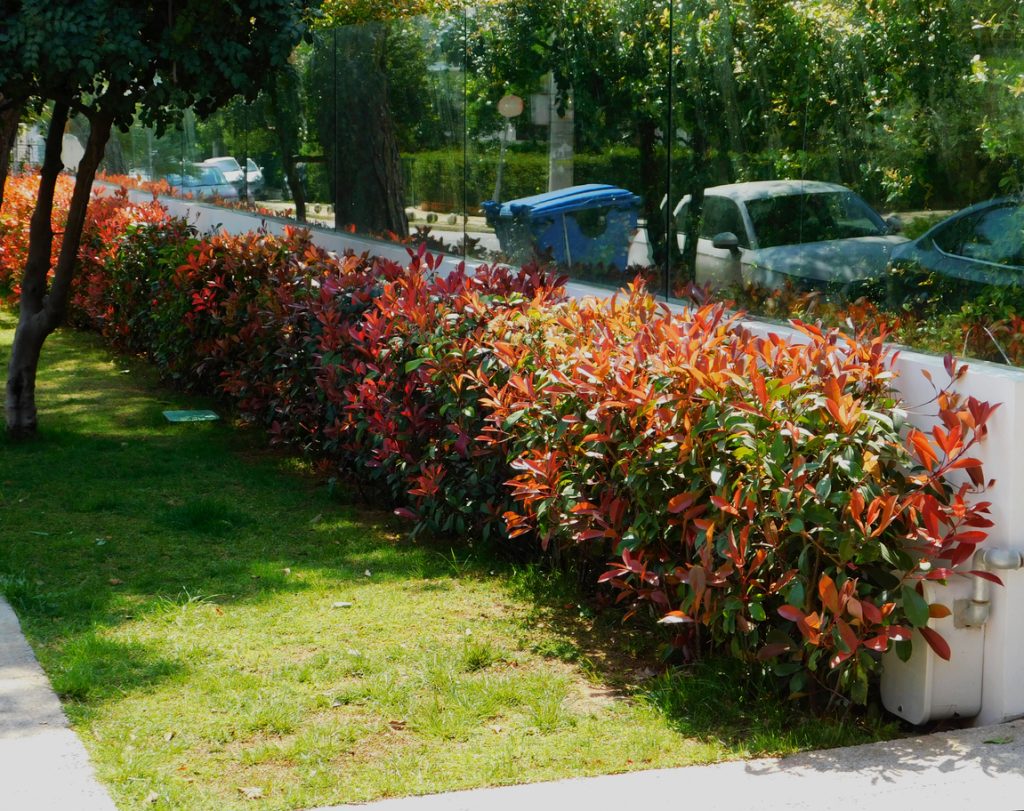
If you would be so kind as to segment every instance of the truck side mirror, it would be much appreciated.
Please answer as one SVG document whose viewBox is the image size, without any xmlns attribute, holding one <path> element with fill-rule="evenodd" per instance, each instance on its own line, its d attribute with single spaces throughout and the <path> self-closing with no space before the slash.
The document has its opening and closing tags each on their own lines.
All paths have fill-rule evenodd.
<svg viewBox="0 0 1024 811">
<path fill-rule="evenodd" d="M 723 232 L 713 236 L 712 244 L 714 248 L 722 250 L 728 250 L 732 252 L 738 252 L 739 248 L 739 241 L 737 235 L 731 232 Z"/>
</svg>

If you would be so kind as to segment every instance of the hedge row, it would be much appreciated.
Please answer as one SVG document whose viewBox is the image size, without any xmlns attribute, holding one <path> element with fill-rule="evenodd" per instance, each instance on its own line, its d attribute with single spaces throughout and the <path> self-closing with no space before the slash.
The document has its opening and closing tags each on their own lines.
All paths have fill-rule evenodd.
<svg viewBox="0 0 1024 811">
<path fill-rule="evenodd" d="M 466 204 L 471 208 L 479 207 L 480 203 L 493 197 L 497 171 L 498 155 L 471 152 L 464 166 L 462 148 L 409 154 L 403 157 L 407 181 L 407 194 L 409 204 L 438 203 L 455 212 L 461 208 L 464 183 L 466 191 Z M 640 192 L 638 185 L 641 175 L 638 149 L 622 147 L 599 154 L 576 154 L 573 163 L 575 184 L 602 183 L 618 186 Z M 547 190 L 549 169 L 547 154 L 510 151 L 506 153 L 502 175 L 502 200 L 516 199 L 541 193 Z"/>
<path fill-rule="evenodd" d="M 430 255 L 421 251 L 405 266 L 363 256 L 334 257 L 314 245 L 307 231 L 198 238 L 185 223 L 113 200 L 96 208 L 74 297 L 74 316 L 129 351 L 147 354 L 177 384 L 217 394 L 281 442 L 311 454 L 324 468 L 355 476 L 374 498 L 390 503 L 420 531 L 536 544 L 592 572 L 629 612 L 648 611 L 672 628 L 675 646 L 695 657 L 709 646 L 775 672 L 793 696 L 827 689 L 863 702 L 884 650 L 907 655 L 913 628 L 943 657 L 949 647 L 927 624 L 949 608 L 924 601 L 922 581 L 947 579 L 985 537 L 987 505 L 972 498 L 985 481 L 970 449 L 983 435 L 992 406 L 939 394 L 940 424 L 930 435 L 903 426 L 883 343 L 797 323 L 805 342 L 755 337 L 719 305 L 694 306 L 678 315 L 666 311 L 638 284 L 609 302 L 567 300 L 561 282 L 541 268 L 480 267 L 440 278 Z M 954 470 L 971 484 L 951 484 Z M 949 362 L 951 379 L 963 372 Z"/>
</svg>

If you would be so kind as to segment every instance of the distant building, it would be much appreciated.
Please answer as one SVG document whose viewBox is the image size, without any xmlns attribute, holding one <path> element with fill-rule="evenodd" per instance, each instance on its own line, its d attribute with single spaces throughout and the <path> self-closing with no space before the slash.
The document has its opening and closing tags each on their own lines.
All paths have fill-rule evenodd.
<svg viewBox="0 0 1024 811">
<path fill-rule="evenodd" d="M 13 150 L 13 167 L 19 167 L 25 165 L 35 166 L 41 164 L 44 156 L 45 140 L 39 129 L 38 125 L 27 126 L 23 124 L 19 128 L 19 132 L 16 138 Z"/>
</svg>

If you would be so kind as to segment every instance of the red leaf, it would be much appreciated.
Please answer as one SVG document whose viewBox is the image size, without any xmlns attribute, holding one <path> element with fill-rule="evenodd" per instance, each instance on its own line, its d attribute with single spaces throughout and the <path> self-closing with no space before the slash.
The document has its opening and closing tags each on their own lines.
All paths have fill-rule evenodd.
<svg viewBox="0 0 1024 811">
<path fill-rule="evenodd" d="M 1003 586 L 1003 581 L 998 576 L 991 572 L 980 570 L 972 570 L 967 573 L 989 581 L 998 585 Z"/>
<path fill-rule="evenodd" d="M 864 641 L 863 644 L 865 648 L 879 652 L 885 652 L 888 648 L 889 638 L 886 634 L 882 634 Z"/>
<path fill-rule="evenodd" d="M 694 620 L 682 612 L 677 610 L 666 613 L 658 622 L 660 624 L 676 624 L 693 623 Z"/>
<path fill-rule="evenodd" d="M 859 644 L 859 639 L 852 629 L 844 620 L 840 619 L 837 623 L 842 640 L 850 652 L 855 652 Z"/>
<path fill-rule="evenodd" d="M 894 625 L 886 628 L 886 633 L 889 639 L 896 641 L 906 641 L 911 638 L 911 634 L 909 630 L 902 626 Z"/>
<path fill-rule="evenodd" d="M 949 645 L 942 636 L 932 629 L 927 627 L 922 627 L 918 629 L 935 654 L 944 660 L 949 661 L 951 657 L 951 651 Z"/>
<path fill-rule="evenodd" d="M 669 499 L 668 504 L 668 511 L 673 514 L 676 514 L 683 511 L 692 505 L 696 499 L 695 495 L 691 493 L 685 492 L 676 495 Z"/>
<path fill-rule="evenodd" d="M 881 624 L 883 618 L 881 612 L 877 606 L 869 601 L 865 600 L 861 600 L 861 606 L 865 620 L 873 625 Z"/>
<path fill-rule="evenodd" d="M 937 462 L 937 457 L 927 436 L 915 429 L 912 429 L 907 437 L 913 445 L 921 462 L 927 469 L 932 470 Z"/>
<path fill-rule="evenodd" d="M 792 622 L 799 622 L 804 619 L 805 615 L 801 610 L 796 607 L 787 604 L 779 607 L 777 613 L 782 617 Z"/>
</svg>

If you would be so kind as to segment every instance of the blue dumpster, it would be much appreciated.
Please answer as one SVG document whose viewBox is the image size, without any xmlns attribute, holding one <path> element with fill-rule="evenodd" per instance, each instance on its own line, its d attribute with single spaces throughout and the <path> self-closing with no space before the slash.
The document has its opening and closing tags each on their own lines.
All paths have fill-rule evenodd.
<svg viewBox="0 0 1024 811">
<path fill-rule="evenodd" d="M 638 212 L 642 204 L 642 198 L 628 190 L 604 184 L 586 184 L 506 202 L 486 201 L 481 204 L 489 225 L 494 228 L 502 251 L 511 261 L 522 263 L 531 259 L 535 253 L 550 253 L 556 263 L 570 267 L 577 265 L 611 266 L 623 272 L 626 267 L 630 239 L 637 226 Z"/>
</svg>

